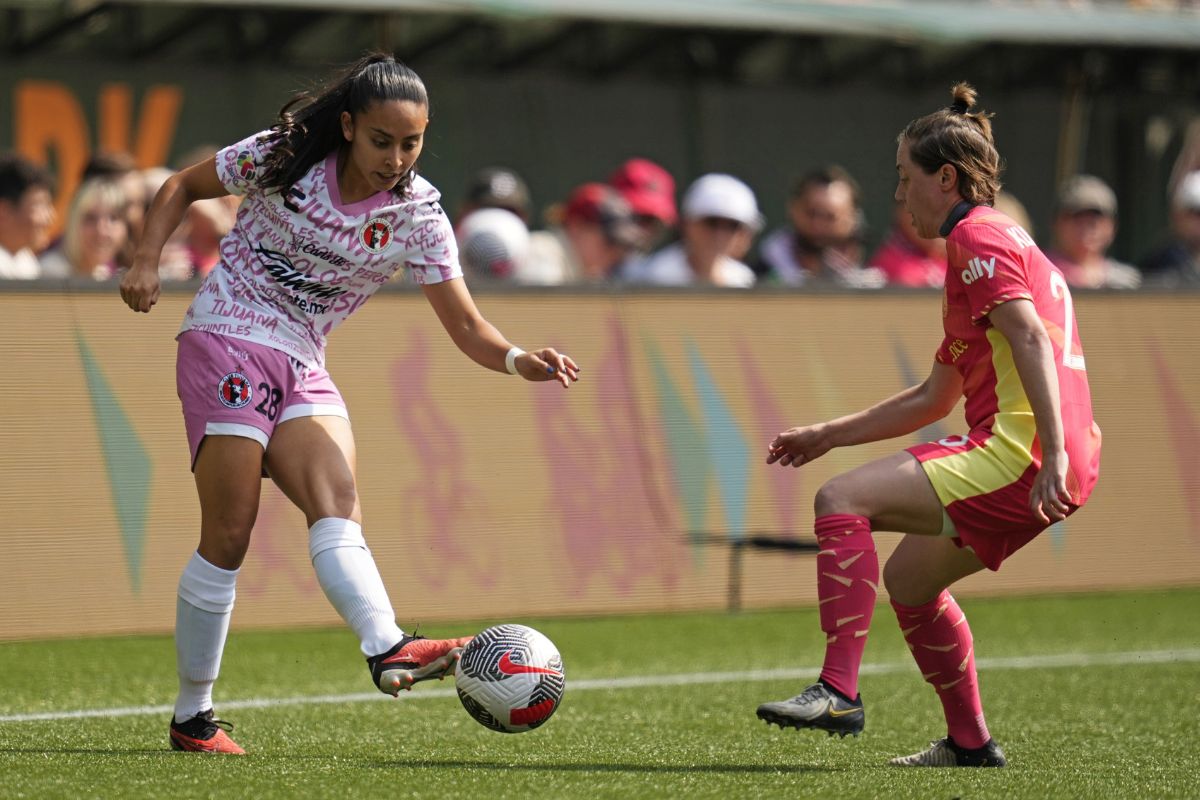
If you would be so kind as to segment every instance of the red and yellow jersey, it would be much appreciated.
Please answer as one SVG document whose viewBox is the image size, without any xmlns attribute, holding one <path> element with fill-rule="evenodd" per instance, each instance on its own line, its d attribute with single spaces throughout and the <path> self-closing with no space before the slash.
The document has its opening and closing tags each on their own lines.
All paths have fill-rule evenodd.
<svg viewBox="0 0 1200 800">
<path fill-rule="evenodd" d="M 947 236 L 948 265 L 943 303 L 945 337 L 935 356 L 938 362 L 954 366 L 962 376 L 966 418 L 976 443 L 988 448 L 1017 475 L 1031 466 L 1040 467 L 1040 450 L 1032 408 L 1019 377 L 1008 341 L 990 322 L 987 315 L 1001 303 L 1018 299 L 1031 300 L 1050 337 L 1057 372 L 1066 449 L 1070 464 L 1068 487 L 1075 503 L 1083 505 L 1099 475 L 1100 432 L 1093 419 L 1089 386 L 1070 293 L 1063 275 L 1038 248 L 1027 232 L 1011 219 L 987 206 L 971 208 Z"/>
</svg>

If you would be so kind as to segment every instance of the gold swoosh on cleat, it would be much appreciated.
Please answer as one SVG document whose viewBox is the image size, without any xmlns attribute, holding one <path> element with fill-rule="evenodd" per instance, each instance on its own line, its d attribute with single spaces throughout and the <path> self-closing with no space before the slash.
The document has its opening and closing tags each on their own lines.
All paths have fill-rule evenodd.
<svg viewBox="0 0 1200 800">
<path fill-rule="evenodd" d="M 829 707 L 828 712 L 830 716 L 836 718 L 846 716 L 855 713 L 861 713 L 862 709 L 860 708 L 853 708 L 840 711 Z"/>
</svg>

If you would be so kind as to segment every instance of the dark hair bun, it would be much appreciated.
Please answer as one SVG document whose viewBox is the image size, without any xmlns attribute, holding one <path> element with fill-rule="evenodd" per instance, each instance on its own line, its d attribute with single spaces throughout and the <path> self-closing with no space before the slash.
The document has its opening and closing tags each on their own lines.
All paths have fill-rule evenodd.
<svg viewBox="0 0 1200 800">
<path fill-rule="evenodd" d="M 960 114 L 966 114 L 975 104 L 977 94 L 974 88 L 965 82 L 958 82 L 952 89 L 953 102 L 949 108 L 954 112 Z"/>
</svg>

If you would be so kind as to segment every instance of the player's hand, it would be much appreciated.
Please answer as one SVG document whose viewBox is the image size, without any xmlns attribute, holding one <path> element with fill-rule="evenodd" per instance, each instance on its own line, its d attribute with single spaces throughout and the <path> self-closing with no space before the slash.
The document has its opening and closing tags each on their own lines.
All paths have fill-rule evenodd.
<svg viewBox="0 0 1200 800">
<path fill-rule="evenodd" d="M 1069 511 L 1070 494 L 1067 489 L 1066 480 L 1068 468 L 1068 458 L 1065 452 L 1055 454 L 1043 454 L 1042 465 L 1034 480 L 1029 499 L 1029 506 L 1034 515 L 1044 523 L 1049 524 L 1065 519 Z"/>
<path fill-rule="evenodd" d="M 810 426 L 795 427 L 781 433 L 769 444 L 766 464 L 773 464 L 777 462 L 782 466 L 799 467 L 816 459 L 833 448 L 825 425 L 819 424 Z"/>
<path fill-rule="evenodd" d="M 517 356 L 514 363 L 519 374 L 527 380 L 537 382 L 554 380 L 560 382 L 566 389 L 573 382 L 578 380 L 579 367 L 571 358 L 551 348 L 538 349 Z"/>
<path fill-rule="evenodd" d="M 160 295 L 160 280 L 156 263 L 151 266 L 140 266 L 136 263 L 122 277 L 120 283 L 120 293 L 123 300 L 133 311 L 148 313 L 157 302 Z"/>
</svg>

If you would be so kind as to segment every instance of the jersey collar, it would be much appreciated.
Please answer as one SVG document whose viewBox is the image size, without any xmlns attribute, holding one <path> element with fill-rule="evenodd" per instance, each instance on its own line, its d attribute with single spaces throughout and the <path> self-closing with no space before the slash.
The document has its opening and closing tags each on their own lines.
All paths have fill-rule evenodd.
<svg viewBox="0 0 1200 800">
<path fill-rule="evenodd" d="M 975 206 L 965 200 L 961 200 L 953 207 L 945 221 L 939 229 L 939 234 L 942 238 L 946 238 L 950 234 L 953 229 Z"/>
</svg>

